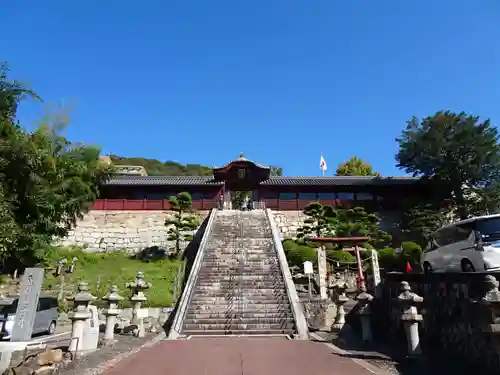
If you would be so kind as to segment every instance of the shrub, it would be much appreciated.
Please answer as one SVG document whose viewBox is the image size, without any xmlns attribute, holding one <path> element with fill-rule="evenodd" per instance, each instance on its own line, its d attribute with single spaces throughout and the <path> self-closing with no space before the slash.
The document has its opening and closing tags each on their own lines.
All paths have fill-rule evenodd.
<svg viewBox="0 0 500 375">
<path fill-rule="evenodd" d="M 399 269 L 401 265 L 401 261 L 399 256 L 396 254 L 395 249 L 391 248 L 386 248 L 378 250 L 379 260 L 379 266 L 384 269 L 390 271 Z"/>
<path fill-rule="evenodd" d="M 302 267 L 303 263 L 306 261 L 310 261 L 314 264 L 318 263 L 317 262 L 317 253 L 316 249 L 310 247 L 305 245 L 296 245 L 287 252 L 287 258 L 289 265 Z"/>
<path fill-rule="evenodd" d="M 333 250 L 327 252 L 327 256 L 329 261 L 339 262 L 341 264 L 354 264 L 356 263 L 356 259 L 354 255 L 349 252 L 341 250 Z"/>
<path fill-rule="evenodd" d="M 401 247 L 402 251 L 400 256 L 403 262 L 408 262 L 412 264 L 414 264 L 419 263 L 422 255 L 422 250 L 421 246 L 414 242 L 410 241 L 406 241 L 401 244 Z"/>
</svg>

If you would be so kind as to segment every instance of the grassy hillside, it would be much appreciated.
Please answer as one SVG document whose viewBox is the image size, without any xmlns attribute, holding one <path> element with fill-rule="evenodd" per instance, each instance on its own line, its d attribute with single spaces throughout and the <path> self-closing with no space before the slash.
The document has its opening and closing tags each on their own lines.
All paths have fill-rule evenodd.
<svg viewBox="0 0 500 375">
<path fill-rule="evenodd" d="M 126 283 L 134 280 L 138 271 L 142 271 L 146 281 L 151 283 L 152 287 L 144 293 L 148 299 L 146 306 L 159 307 L 171 306 L 173 302 L 178 275 L 182 272 L 182 261 L 165 259 L 156 261 L 148 262 L 132 259 L 126 254 L 120 252 L 100 253 L 88 253 L 80 250 L 56 248 L 50 255 L 48 264 L 55 265 L 58 260 L 64 258 L 70 263 L 73 256 L 79 258 L 74 274 L 64 274 L 64 290 L 66 296 L 72 294 L 80 281 L 88 282 L 91 293 L 100 299 L 107 294 L 111 285 L 117 285 L 120 294 L 125 298 L 121 307 L 131 307 L 128 298 L 131 292 L 125 287 Z M 44 292 L 50 294 L 57 295 L 60 289 L 60 278 L 54 277 L 53 272 L 46 271 Z"/>
<path fill-rule="evenodd" d="M 203 165 L 193 164 L 183 165 L 179 163 L 171 161 L 162 162 L 158 160 L 136 157 L 131 158 L 114 155 L 110 155 L 112 162 L 117 165 L 139 165 L 144 167 L 147 171 L 149 175 L 154 176 L 212 176 L 212 168 Z"/>
</svg>

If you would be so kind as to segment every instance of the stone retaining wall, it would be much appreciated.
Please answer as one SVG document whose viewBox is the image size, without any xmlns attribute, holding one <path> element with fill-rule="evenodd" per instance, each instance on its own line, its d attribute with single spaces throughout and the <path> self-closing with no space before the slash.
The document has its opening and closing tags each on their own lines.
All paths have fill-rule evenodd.
<svg viewBox="0 0 500 375">
<path fill-rule="evenodd" d="M 273 217 L 279 228 L 280 232 L 280 236 L 282 240 L 289 238 L 295 238 L 297 234 L 297 230 L 304 225 L 304 220 L 308 217 L 301 211 L 272 211 Z"/>
<path fill-rule="evenodd" d="M 167 240 L 167 236 L 168 228 L 164 225 L 166 218 L 173 212 L 165 211 L 106 211 L 95 210 L 88 212 L 73 230 L 69 232 L 67 237 L 58 243 L 62 246 L 79 246 L 89 251 L 96 252 L 100 252 L 118 250 L 124 250 L 131 253 L 138 252 L 149 247 L 156 246 L 167 249 L 173 246 L 172 242 Z M 199 211 L 195 213 L 200 217 L 200 225 L 207 216 L 210 211 Z M 181 247 L 185 247 L 188 243 L 183 243 Z"/>
<path fill-rule="evenodd" d="M 63 246 L 78 246 L 92 252 L 122 250 L 132 252 L 138 252 L 148 247 L 155 246 L 168 249 L 174 245 L 167 240 L 167 229 L 164 224 L 169 211 L 110 211 L 92 210 L 78 224 L 74 230 L 70 231 L 65 239 L 58 243 Z M 300 227 L 304 225 L 304 220 L 308 217 L 301 211 L 272 211 L 273 217 L 279 227 L 281 239 L 295 238 Z M 207 216 L 210 211 L 197 211 L 196 214 L 200 216 L 200 224 Z M 388 221 L 385 213 L 383 222 Z M 188 243 L 182 243 L 183 249 Z"/>
</svg>

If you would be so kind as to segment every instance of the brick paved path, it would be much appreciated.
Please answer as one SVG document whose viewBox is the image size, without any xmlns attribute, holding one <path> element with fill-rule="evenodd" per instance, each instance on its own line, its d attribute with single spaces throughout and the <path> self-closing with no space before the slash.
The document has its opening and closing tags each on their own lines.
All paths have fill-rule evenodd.
<svg viewBox="0 0 500 375">
<path fill-rule="evenodd" d="M 350 359 L 338 356 L 331 348 L 324 344 L 315 342 L 290 340 L 275 338 L 194 338 L 190 340 L 163 341 L 124 360 L 106 371 L 103 375 L 245 375 L 369 375 L 373 374 Z"/>
</svg>

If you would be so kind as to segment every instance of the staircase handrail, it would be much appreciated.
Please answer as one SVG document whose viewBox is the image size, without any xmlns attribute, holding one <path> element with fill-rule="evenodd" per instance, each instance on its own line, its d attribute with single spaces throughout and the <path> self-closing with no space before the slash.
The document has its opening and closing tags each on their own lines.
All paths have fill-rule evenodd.
<svg viewBox="0 0 500 375">
<path fill-rule="evenodd" d="M 279 265 L 285 284 L 286 293 L 292 308 L 292 313 L 294 317 L 299 339 L 305 340 L 309 339 L 309 333 L 308 326 L 300 300 L 289 268 L 277 225 L 272 216 L 271 209 L 266 209 L 265 211 L 267 219 L 271 229 L 272 237 L 275 250 L 277 254 Z"/>
<path fill-rule="evenodd" d="M 194 292 L 204 255 L 206 243 L 211 234 L 212 226 L 218 209 L 212 209 L 209 215 L 208 221 L 202 238 L 186 284 L 182 293 L 174 319 L 167 339 L 176 339 L 180 336 L 189 305 Z"/>
</svg>

